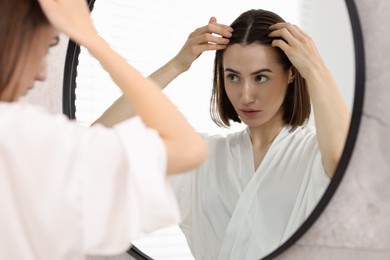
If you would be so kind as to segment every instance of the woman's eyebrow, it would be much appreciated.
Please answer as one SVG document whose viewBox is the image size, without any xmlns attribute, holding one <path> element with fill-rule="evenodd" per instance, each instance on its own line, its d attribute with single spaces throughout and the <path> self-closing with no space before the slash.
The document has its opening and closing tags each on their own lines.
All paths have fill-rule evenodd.
<svg viewBox="0 0 390 260">
<path fill-rule="evenodd" d="M 231 72 L 236 74 L 240 74 L 241 73 L 230 68 L 227 68 L 223 71 L 227 72 Z"/>
<path fill-rule="evenodd" d="M 260 69 L 256 71 L 251 73 L 251 75 L 254 75 L 259 74 L 265 72 L 271 72 L 272 74 L 272 70 L 268 68 L 264 68 Z M 240 74 L 241 73 L 237 71 L 230 68 L 226 68 L 225 71 L 226 72 L 231 72 L 236 74 Z"/>
<path fill-rule="evenodd" d="M 264 69 L 260 69 L 256 71 L 251 73 L 251 75 L 254 75 L 259 74 L 265 72 L 272 72 L 272 70 L 267 68 L 262 68 Z"/>
</svg>

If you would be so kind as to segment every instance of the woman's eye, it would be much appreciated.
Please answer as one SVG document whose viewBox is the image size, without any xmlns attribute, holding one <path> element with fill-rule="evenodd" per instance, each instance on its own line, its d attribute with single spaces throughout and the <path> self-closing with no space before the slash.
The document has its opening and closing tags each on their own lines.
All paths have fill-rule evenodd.
<svg viewBox="0 0 390 260">
<path fill-rule="evenodd" d="M 258 75 L 255 77 L 255 81 L 260 83 L 265 82 L 268 78 L 266 76 L 262 75 Z"/>
<path fill-rule="evenodd" d="M 233 74 L 228 74 L 227 77 L 227 79 L 233 82 L 237 82 L 238 80 L 238 79 L 237 75 Z"/>
</svg>

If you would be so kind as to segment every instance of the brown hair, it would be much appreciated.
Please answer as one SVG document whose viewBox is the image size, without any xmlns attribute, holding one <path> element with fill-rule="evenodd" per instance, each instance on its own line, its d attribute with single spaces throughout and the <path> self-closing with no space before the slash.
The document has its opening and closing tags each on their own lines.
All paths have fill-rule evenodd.
<svg viewBox="0 0 390 260">
<path fill-rule="evenodd" d="M 290 83 L 287 89 L 286 95 L 282 105 L 283 113 L 283 119 L 284 123 L 292 126 L 291 132 L 297 127 L 302 125 L 308 121 L 311 111 L 311 107 L 309 95 L 305 81 L 296 69 L 292 65 L 289 59 L 281 49 L 275 47 L 279 62 L 286 70 L 292 68 L 294 75 L 294 81 Z M 273 24 L 284 21 L 281 17 L 274 13 L 269 11 L 259 9 L 257 10 L 250 10 L 241 14 L 231 25 L 234 30 L 229 45 L 238 43 L 248 45 L 253 43 L 257 43 L 270 46 L 274 38 L 268 37 L 268 34 L 272 31 L 268 28 Z M 220 50 L 216 52 L 214 63 L 214 76 L 212 93 L 210 105 L 210 112 L 212 120 L 220 127 L 230 127 L 230 120 L 241 123 L 241 120 L 230 101 L 226 93 L 225 89 L 223 69 L 223 56 L 224 50 Z"/>
<path fill-rule="evenodd" d="M 0 0 L 0 52 L 0 97 L 2 96 L 6 88 L 11 88 L 14 94 L 18 86 L 15 81 L 19 72 L 23 70 L 23 63 L 25 55 L 27 54 L 38 29 L 49 24 L 48 20 L 42 11 L 37 0 Z"/>
</svg>

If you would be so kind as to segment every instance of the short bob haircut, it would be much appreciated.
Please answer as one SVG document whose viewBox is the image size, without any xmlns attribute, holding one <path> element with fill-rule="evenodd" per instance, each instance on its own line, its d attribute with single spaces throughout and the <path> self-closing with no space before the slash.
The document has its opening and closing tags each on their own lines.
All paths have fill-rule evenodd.
<svg viewBox="0 0 390 260">
<path fill-rule="evenodd" d="M 271 46 L 273 39 L 267 35 L 272 31 L 268 28 L 273 24 L 284 21 L 281 17 L 274 13 L 266 10 L 257 9 L 247 11 L 241 14 L 231 25 L 234 30 L 229 45 L 235 44 L 248 45 L 255 43 Z M 302 77 L 297 70 L 293 66 L 294 80 L 289 85 L 282 105 L 283 113 L 283 119 L 284 123 L 291 126 L 291 132 L 308 121 L 311 110 L 311 106 L 310 99 L 305 80 Z M 240 123 L 242 122 L 232 105 L 225 91 L 223 61 L 224 50 L 220 50 L 216 52 L 214 63 L 214 75 L 213 86 L 210 104 L 210 112 L 212 120 L 220 127 L 230 127 L 230 120 Z M 290 60 L 280 48 L 275 47 L 280 63 L 286 70 L 292 67 Z"/>
</svg>

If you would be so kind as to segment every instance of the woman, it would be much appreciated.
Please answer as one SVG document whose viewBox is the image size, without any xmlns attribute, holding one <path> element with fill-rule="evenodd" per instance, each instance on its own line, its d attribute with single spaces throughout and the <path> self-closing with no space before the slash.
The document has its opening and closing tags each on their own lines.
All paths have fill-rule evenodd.
<svg viewBox="0 0 390 260">
<path fill-rule="evenodd" d="M 350 114 L 331 74 L 322 60 L 312 40 L 298 27 L 288 23 L 274 13 L 263 10 L 249 10 L 238 17 L 230 26 L 217 24 L 215 18 L 211 18 L 208 25 L 193 31 L 179 54 L 151 76 L 162 88 L 179 75 L 190 68 L 191 64 L 203 51 L 216 50 L 214 69 L 214 80 L 211 102 L 211 117 L 219 126 L 228 127 L 231 121 L 242 122 L 247 126 L 246 130 L 225 137 L 203 135 L 209 146 L 210 156 L 201 166 L 183 175 L 172 177 L 182 216 L 181 226 L 195 259 L 259 259 L 272 251 L 292 235 L 313 210 L 331 180 L 342 153 L 349 126 Z M 100 120 L 111 123 L 131 115 L 120 98 Z M 312 106 L 314 111 L 315 129 L 307 124 Z"/>
<path fill-rule="evenodd" d="M 86 0 L 1 0 L 0 5 L 0 160 L 0 259 L 80 259 L 87 255 L 98 255 L 117 254 L 126 250 L 137 235 L 173 224 L 178 220 L 177 206 L 166 179 L 166 171 L 170 174 L 189 170 L 202 162 L 207 155 L 207 148 L 202 139 L 192 128 L 152 81 L 143 77 L 109 46 L 97 33 L 91 22 Z M 60 115 L 52 115 L 31 106 L 19 104 L 18 99 L 32 87 L 35 80 L 46 80 L 46 58 L 49 48 L 57 43 L 59 32 L 63 32 L 81 45 L 85 46 L 110 74 L 123 91 L 127 100 L 139 116 L 109 129 L 99 126 L 86 129 Z M 175 132 L 180 127 L 181 133 Z"/>
</svg>

